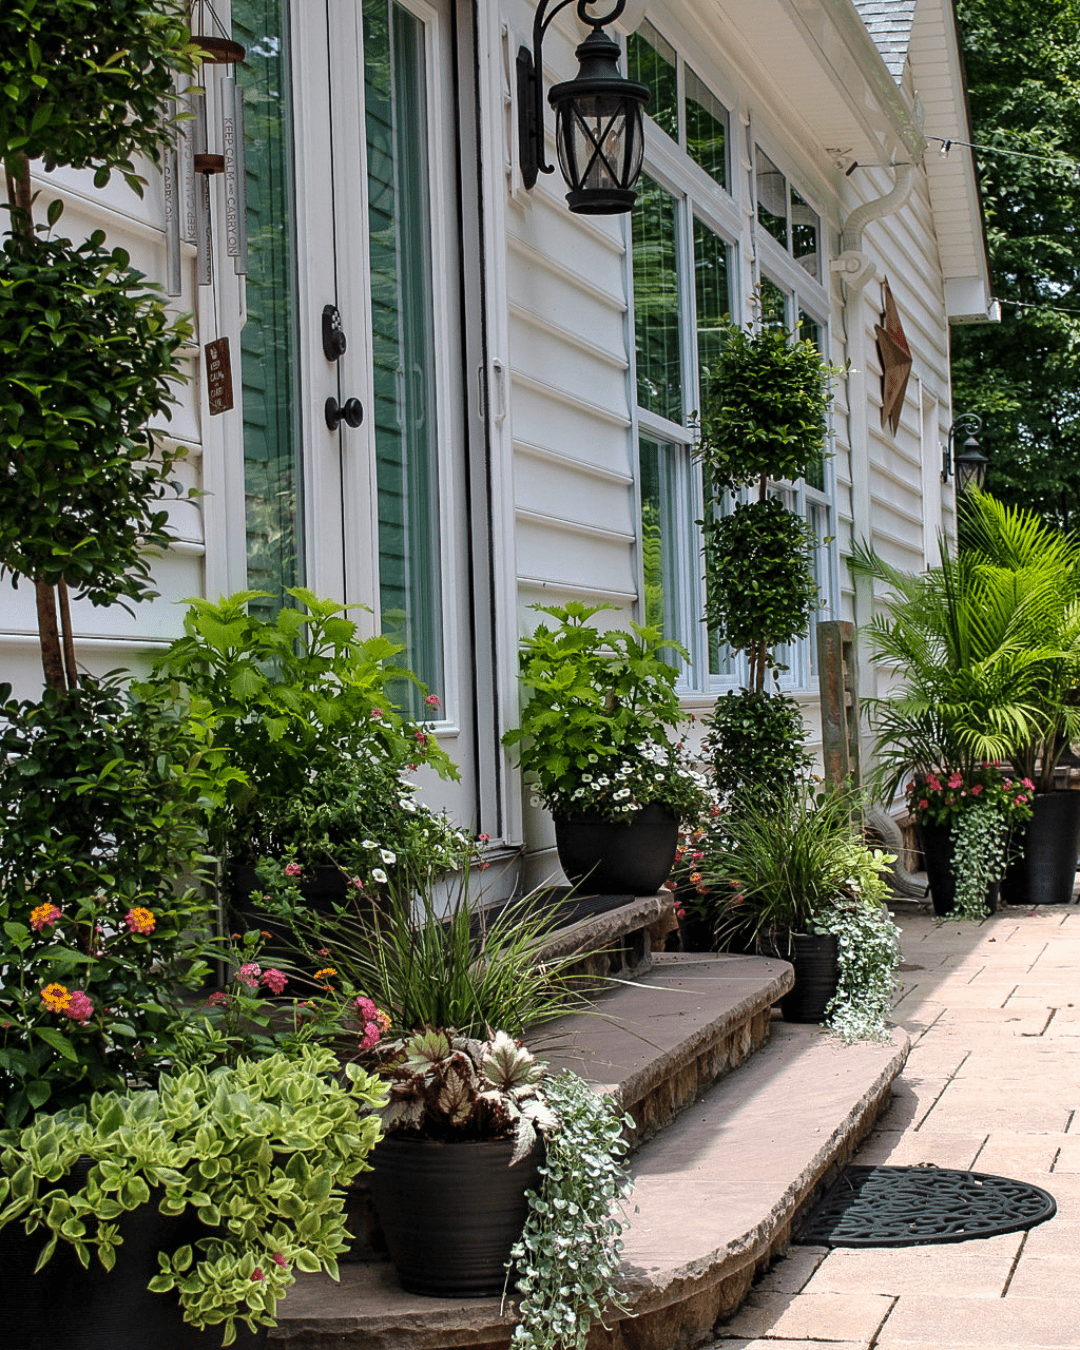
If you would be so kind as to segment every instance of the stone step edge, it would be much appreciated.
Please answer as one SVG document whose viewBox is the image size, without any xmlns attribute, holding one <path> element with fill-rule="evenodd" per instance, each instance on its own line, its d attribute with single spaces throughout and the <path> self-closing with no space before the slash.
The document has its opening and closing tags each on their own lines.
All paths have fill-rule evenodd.
<svg viewBox="0 0 1080 1350">
<path fill-rule="evenodd" d="M 831 1126 L 810 1160 L 757 1217 L 722 1246 L 655 1272 L 647 1281 L 628 1269 L 629 1312 L 616 1318 L 609 1331 L 595 1326 L 589 1340 L 590 1350 L 619 1345 L 622 1350 L 661 1350 L 699 1345 L 713 1338 L 718 1325 L 733 1315 L 748 1294 L 756 1274 L 767 1267 L 785 1248 L 795 1223 L 853 1153 L 890 1100 L 892 1084 L 903 1068 L 911 1044 L 905 1032 L 897 1028 L 875 1071 L 867 1075 L 861 1092 Z M 270 1333 L 270 1344 L 296 1350 L 438 1350 L 469 1346 L 487 1350 L 508 1345 L 514 1319 L 495 1299 L 464 1302 L 436 1299 L 410 1299 L 401 1293 L 390 1266 L 375 1264 L 342 1267 L 342 1286 L 335 1287 L 321 1277 L 304 1277 L 280 1306 L 281 1321 Z M 740 1076 L 736 1070 L 712 1091 L 738 1092 Z M 773 1040 L 750 1064 L 760 1070 L 778 1044 Z M 627 1245 L 628 1266 L 633 1256 L 633 1218 Z M 635 1171 L 649 1155 L 648 1144 L 635 1160 Z M 349 1305 L 338 1315 L 325 1309 L 332 1303 Z"/>
</svg>

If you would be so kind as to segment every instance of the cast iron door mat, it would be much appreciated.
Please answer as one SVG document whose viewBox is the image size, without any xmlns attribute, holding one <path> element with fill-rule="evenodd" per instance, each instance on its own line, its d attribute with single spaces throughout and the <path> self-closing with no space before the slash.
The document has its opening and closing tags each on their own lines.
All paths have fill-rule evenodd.
<svg viewBox="0 0 1080 1350">
<path fill-rule="evenodd" d="M 1028 1229 L 1052 1217 L 1057 1212 L 1054 1197 L 1037 1186 L 995 1175 L 925 1166 L 847 1166 L 814 1208 L 793 1241 L 799 1244 L 835 1247 L 889 1247 L 958 1242 Z"/>
</svg>

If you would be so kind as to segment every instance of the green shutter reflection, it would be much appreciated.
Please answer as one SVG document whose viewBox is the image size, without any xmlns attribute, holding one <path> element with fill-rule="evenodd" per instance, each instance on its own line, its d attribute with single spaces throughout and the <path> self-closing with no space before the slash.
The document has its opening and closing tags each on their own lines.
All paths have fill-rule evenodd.
<svg viewBox="0 0 1080 1350">
<path fill-rule="evenodd" d="M 629 78 L 646 84 L 650 90 L 650 99 L 646 110 L 650 117 L 673 139 L 678 139 L 678 103 L 676 59 L 675 50 L 648 21 L 643 20 L 636 31 L 627 38 L 627 65 Z"/>
<path fill-rule="evenodd" d="M 298 422 L 296 354 L 296 249 L 288 7 L 284 0 L 232 0 L 232 35 L 246 47 L 245 62 L 236 66 L 236 76 L 244 92 L 248 246 L 247 321 L 240 338 L 243 411 L 248 587 L 268 591 L 271 599 L 253 603 L 252 611 L 270 619 L 285 602 L 285 588 L 302 584 L 303 574 L 301 437 Z"/>
<path fill-rule="evenodd" d="M 400 659 L 436 693 L 443 694 L 442 626 L 431 236 L 431 202 L 428 166 L 425 33 L 422 22 L 399 5 L 380 0 L 366 0 L 363 7 L 374 389 L 374 425 L 377 465 L 381 630 L 405 649 Z M 416 698 L 403 688 L 401 697 Z"/>
<path fill-rule="evenodd" d="M 702 222 L 694 218 L 694 252 L 699 386 L 703 391 L 706 386 L 706 373 L 719 357 L 722 344 L 722 327 L 731 312 L 729 277 L 729 247 L 723 239 Z"/>
<path fill-rule="evenodd" d="M 686 125 L 686 149 L 690 156 L 722 187 L 728 188 L 727 157 L 727 110 L 688 66 L 685 73 L 686 89 L 685 109 Z"/>
<path fill-rule="evenodd" d="M 639 444 L 642 548 L 644 583 L 644 612 L 646 624 L 660 629 L 665 636 L 685 643 L 679 604 L 678 561 L 676 548 L 678 475 L 673 446 L 642 437 Z M 673 663 L 682 664 L 674 653 L 668 652 L 667 656 Z"/>
<path fill-rule="evenodd" d="M 677 422 L 682 418 L 681 379 L 682 375 L 675 202 L 672 196 L 644 174 L 638 184 L 638 199 L 632 214 L 635 328 L 636 335 L 638 402 L 643 408 Z"/>
</svg>

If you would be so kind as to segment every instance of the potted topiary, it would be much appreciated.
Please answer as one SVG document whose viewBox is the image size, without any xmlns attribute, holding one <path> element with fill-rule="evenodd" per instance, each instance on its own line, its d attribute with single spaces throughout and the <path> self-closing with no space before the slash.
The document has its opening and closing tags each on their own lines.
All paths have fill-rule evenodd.
<svg viewBox="0 0 1080 1350">
<path fill-rule="evenodd" d="M 891 972 L 897 958 L 896 927 L 881 903 L 888 890 L 883 877 L 892 856 L 865 847 L 852 821 L 859 818 L 860 796 L 849 790 L 825 789 L 806 779 L 758 805 L 744 802 L 741 810 L 727 817 L 703 846 L 704 856 L 699 865 L 704 884 L 700 902 L 722 942 L 729 935 L 793 962 L 796 987 L 780 1001 L 787 1020 L 816 1023 L 836 1015 L 838 1028 L 863 1024 L 879 1035 L 892 986 Z M 866 951 L 891 952 L 888 962 L 865 963 Z"/>
<path fill-rule="evenodd" d="M 588 620 L 612 606 L 571 603 L 565 606 L 533 606 L 556 621 L 554 628 L 542 622 L 521 645 L 521 684 L 530 692 L 518 727 L 504 735 L 504 744 L 519 747 L 520 764 L 536 796 L 554 815 L 560 861 L 569 879 L 600 893 L 655 894 L 669 875 L 677 844 L 679 821 L 699 816 L 710 801 L 703 777 L 693 766 L 682 742 L 669 735 L 686 720 L 675 689 L 676 669 L 660 656 L 665 648 L 680 655 L 679 645 L 665 640 L 657 629 L 631 624 L 631 630 L 597 630 Z"/>
</svg>

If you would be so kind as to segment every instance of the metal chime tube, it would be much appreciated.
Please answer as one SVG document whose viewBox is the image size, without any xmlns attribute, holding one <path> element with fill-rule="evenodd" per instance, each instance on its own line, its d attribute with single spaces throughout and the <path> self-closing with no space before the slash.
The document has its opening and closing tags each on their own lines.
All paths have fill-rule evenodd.
<svg viewBox="0 0 1080 1350">
<path fill-rule="evenodd" d="M 234 259 L 234 270 L 239 275 L 247 275 L 246 212 L 243 208 L 243 177 L 244 171 L 242 105 L 242 90 L 238 87 L 234 76 L 227 76 L 220 83 L 224 156 L 225 214 L 227 254 Z"/>
<path fill-rule="evenodd" d="M 163 159 L 163 189 L 166 259 L 166 293 L 172 297 L 180 296 L 182 290 L 181 246 L 180 225 L 181 199 L 179 177 L 179 158 L 175 146 L 168 146 Z"/>
<path fill-rule="evenodd" d="M 195 183 L 195 211 L 197 262 L 196 271 L 198 285 L 203 286 L 212 285 L 212 237 L 209 176 L 205 173 L 194 173 Z M 195 118 L 194 143 L 194 154 L 205 154 L 207 150 L 207 119 L 205 94 L 193 92 L 190 96 Z"/>
<path fill-rule="evenodd" d="M 178 153 L 179 165 L 180 208 L 179 215 L 181 242 L 194 246 L 197 238 L 196 193 L 194 162 L 194 128 L 193 117 L 186 117 L 180 124 Z M 189 88 L 185 93 L 187 112 L 194 114 L 193 99 Z"/>
</svg>

